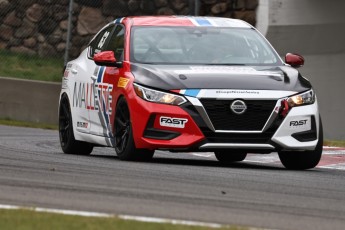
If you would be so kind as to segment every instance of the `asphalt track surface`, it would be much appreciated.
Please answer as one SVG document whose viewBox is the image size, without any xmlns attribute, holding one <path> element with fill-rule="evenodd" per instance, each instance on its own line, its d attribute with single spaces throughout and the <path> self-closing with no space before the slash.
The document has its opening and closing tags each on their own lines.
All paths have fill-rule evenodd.
<svg viewBox="0 0 345 230">
<path fill-rule="evenodd" d="M 226 166 L 221 166 L 210 153 L 200 155 L 181 153 L 168 153 L 157 151 L 152 162 L 147 163 L 125 162 L 118 160 L 111 148 L 95 148 L 92 156 L 65 155 L 60 150 L 57 131 L 0 126 L 0 204 L 4 204 L 97 212 L 188 220 L 276 229 L 345 229 L 345 171 L 332 168 L 317 168 L 305 171 L 288 171 L 277 161 L 259 161 L 257 155 L 249 156 L 247 161 Z M 275 158 L 276 154 L 266 155 Z M 264 154 L 261 159 L 266 159 Z"/>
</svg>

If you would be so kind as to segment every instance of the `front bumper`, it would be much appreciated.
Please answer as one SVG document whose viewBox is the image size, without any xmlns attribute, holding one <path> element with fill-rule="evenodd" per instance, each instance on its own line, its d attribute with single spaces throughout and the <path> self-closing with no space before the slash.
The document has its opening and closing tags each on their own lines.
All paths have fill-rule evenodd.
<svg viewBox="0 0 345 230">
<path fill-rule="evenodd" d="M 216 130 L 208 116 L 206 111 L 199 99 L 188 97 L 189 102 L 181 106 L 176 106 L 147 102 L 138 97 L 132 97 L 130 105 L 134 139 L 137 148 L 154 149 L 161 149 L 177 151 L 213 151 L 221 149 L 241 149 L 253 152 L 270 152 L 282 150 L 314 150 L 318 142 L 319 124 L 319 115 L 317 103 L 292 108 L 284 119 L 279 116 L 280 104 L 280 99 L 278 99 L 275 107 L 262 130 L 256 130 L 252 131 L 244 130 Z M 172 124 L 175 119 L 188 121 L 183 126 L 162 124 L 159 119 L 163 118 L 168 118 Z"/>
</svg>

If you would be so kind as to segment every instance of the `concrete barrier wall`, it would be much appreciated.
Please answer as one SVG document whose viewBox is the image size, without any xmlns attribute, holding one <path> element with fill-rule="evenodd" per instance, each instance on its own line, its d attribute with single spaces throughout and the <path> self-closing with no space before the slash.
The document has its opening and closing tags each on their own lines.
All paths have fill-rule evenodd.
<svg viewBox="0 0 345 230">
<path fill-rule="evenodd" d="M 4 78 L 0 77 L 0 118 L 10 118 L 16 120 L 45 123 L 50 124 L 58 124 L 58 107 L 59 93 L 61 88 L 61 84 L 36 81 L 23 80 L 8 78 Z"/>
<path fill-rule="evenodd" d="M 345 39 L 345 19 L 344 15 L 345 5 L 345 1 L 341 0 L 323 1 L 325 0 L 260 0 L 257 15 L 257 27 L 267 38 L 277 50 L 282 57 L 288 52 L 295 52 L 304 56 L 306 61 L 304 67 L 300 68 L 301 73 L 311 81 L 316 91 L 318 97 L 321 115 L 323 120 L 325 138 L 345 140 L 345 105 L 344 107 L 345 95 L 344 91 L 345 83 L 345 47 L 344 43 Z"/>
</svg>

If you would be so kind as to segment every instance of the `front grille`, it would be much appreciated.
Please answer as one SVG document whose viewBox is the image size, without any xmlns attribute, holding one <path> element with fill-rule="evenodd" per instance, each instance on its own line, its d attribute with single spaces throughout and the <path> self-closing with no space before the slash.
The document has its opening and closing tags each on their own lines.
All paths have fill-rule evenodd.
<svg viewBox="0 0 345 230">
<path fill-rule="evenodd" d="M 216 130 L 229 130 L 240 131 L 238 130 L 247 131 L 262 130 L 269 117 L 273 110 L 276 104 L 276 100 L 244 100 L 245 104 L 246 102 L 247 110 L 242 114 L 236 114 L 231 111 L 230 106 L 234 100 L 227 100 L 205 99 L 200 99 L 213 125 Z"/>
</svg>

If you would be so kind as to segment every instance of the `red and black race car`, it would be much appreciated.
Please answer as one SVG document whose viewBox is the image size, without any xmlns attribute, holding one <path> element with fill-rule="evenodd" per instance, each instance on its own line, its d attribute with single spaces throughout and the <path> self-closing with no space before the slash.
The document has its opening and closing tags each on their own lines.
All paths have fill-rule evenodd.
<svg viewBox="0 0 345 230">
<path fill-rule="evenodd" d="M 315 94 L 309 81 L 295 69 L 305 62 L 301 56 L 294 54 L 287 54 L 284 63 L 269 43 L 255 28 L 243 21 L 225 18 L 174 16 L 122 17 L 108 24 L 98 32 L 78 58 L 69 62 L 65 69 L 60 97 L 59 114 L 59 129 L 61 146 L 64 153 L 90 154 L 94 146 L 114 147 L 120 160 L 150 160 L 156 149 L 182 152 L 199 151 L 215 152 L 216 158 L 223 163 L 243 160 L 248 153 L 264 153 L 277 152 L 285 168 L 304 169 L 315 167 L 319 162 L 322 151 L 323 132 Z"/>
</svg>

